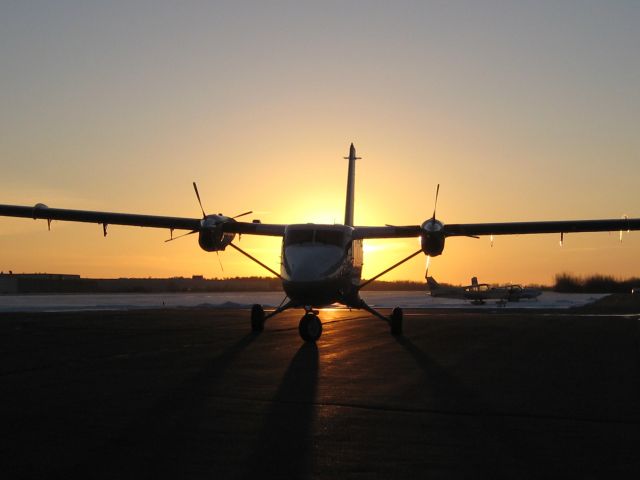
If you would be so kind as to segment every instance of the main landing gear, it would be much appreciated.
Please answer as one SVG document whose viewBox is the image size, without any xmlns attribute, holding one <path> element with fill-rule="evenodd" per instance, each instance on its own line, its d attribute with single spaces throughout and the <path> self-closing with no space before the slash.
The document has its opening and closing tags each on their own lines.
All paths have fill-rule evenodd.
<svg viewBox="0 0 640 480">
<path fill-rule="evenodd" d="M 393 310 L 391 315 L 389 319 L 390 329 L 392 335 L 402 335 L 403 317 L 403 310 L 399 307 L 395 307 Z"/>
<path fill-rule="evenodd" d="M 304 314 L 299 323 L 298 330 L 301 338 L 306 342 L 314 343 L 320 338 L 323 329 L 322 324 L 318 316 L 318 311 L 306 306 Z M 403 328 L 403 310 L 399 307 L 395 307 L 389 317 L 384 316 L 376 310 L 367 305 L 362 299 L 357 308 L 363 309 L 375 316 L 387 322 L 390 326 L 390 333 L 393 335 L 401 335 Z M 253 305 L 251 311 L 251 327 L 253 332 L 257 333 L 263 331 L 265 322 L 267 319 L 283 311 L 301 305 L 296 305 L 291 302 L 281 307 L 266 315 L 262 306 L 258 304 Z"/>
<path fill-rule="evenodd" d="M 265 314 L 264 310 L 262 306 L 258 304 L 253 304 L 251 311 L 251 326 L 252 332 L 262 332 L 264 329 L 265 318 Z"/>
<path fill-rule="evenodd" d="M 364 300 L 360 300 L 359 308 L 361 308 L 384 321 L 388 322 L 390 326 L 390 333 L 393 335 L 401 335 L 403 330 L 403 310 L 399 307 L 395 307 L 392 311 L 391 315 L 387 317 L 368 305 Z"/>
</svg>

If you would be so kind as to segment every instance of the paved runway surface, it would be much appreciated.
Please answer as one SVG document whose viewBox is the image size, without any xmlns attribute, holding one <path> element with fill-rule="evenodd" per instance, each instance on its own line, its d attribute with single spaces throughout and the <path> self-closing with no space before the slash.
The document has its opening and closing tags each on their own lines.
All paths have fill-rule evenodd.
<svg viewBox="0 0 640 480">
<path fill-rule="evenodd" d="M 0 478 L 17 478 L 251 478 L 277 476 L 288 478 L 636 478 L 640 475 L 640 380 L 638 318 L 628 317 L 545 315 L 530 313 L 416 313 L 405 317 L 405 336 L 391 337 L 386 324 L 358 311 L 321 311 L 325 331 L 316 346 L 302 344 L 297 331 L 299 312 L 288 312 L 269 321 L 262 335 L 249 334 L 248 312 L 243 310 L 184 310 L 47 314 L 0 314 L 1 355 L 0 370 Z"/>
</svg>

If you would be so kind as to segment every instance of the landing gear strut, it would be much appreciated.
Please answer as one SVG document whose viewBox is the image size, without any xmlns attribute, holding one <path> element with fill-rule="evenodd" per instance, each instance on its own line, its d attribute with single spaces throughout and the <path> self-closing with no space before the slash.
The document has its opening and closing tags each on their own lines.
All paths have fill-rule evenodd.
<svg viewBox="0 0 640 480">
<path fill-rule="evenodd" d="M 393 335 L 402 335 L 403 314 L 403 310 L 399 307 L 395 307 L 389 317 L 386 317 L 376 310 L 368 305 L 364 300 L 360 299 L 358 307 L 363 309 L 380 319 L 384 321 L 389 323 L 390 327 L 390 333 Z"/>
<path fill-rule="evenodd" d="M 305 313 L 301 319 L 298 328 L 300 336 L 305 342 L 315 343 L 321 336 L 323 328 L 320 320 L 318 316 L 318 311 L 309 306 L 305 306 Z M 359 299 L 358 303 L 353 303 L 352 307 L 364 309 L 373 315 L 388 323 L 390 327 L 390 331 L 392 335 L 401 335 L 403 328 L 403 310 L 399 307 L 395 307 L 389 317 L 384 316 L 379 312 L 371 307 L 363 300 Z M 253 305 L 251 311 L 251 325 L 252 331 L 258 333 L 264 331 L 264 325 L 266 320 L 288 309 L 302 306 L 298 303 L 291 301 L 266 315 L 263 307 L 257 303 Z"/>
<path fill-rule="evenodd" d="M 264 309 L 260 304 L 254 304 L 251 309 L 251 326 L 252 332 L 258 333 L 263 331 L 265 322 L 270 318 L 284 311 L 299 305 L 295 303 L 291 301 L 285 304 L 280 306 L 273 311 L 266 315 Z"/>
</svg>

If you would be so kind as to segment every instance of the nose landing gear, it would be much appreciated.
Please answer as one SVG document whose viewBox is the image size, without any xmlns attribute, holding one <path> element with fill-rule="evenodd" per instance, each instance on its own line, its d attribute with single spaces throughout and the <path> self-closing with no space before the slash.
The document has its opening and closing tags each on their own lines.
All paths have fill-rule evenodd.
<svg viewBox="0 0 640 480">
<path fill-rule="evenodd" d="M 322 324 L 318 316 L 316 311 L 308 310 L 301 319 L 299 325 L 299 334 L 304 341 L 314 343 L 319 339 L 322 333 Z"/>
</svg>

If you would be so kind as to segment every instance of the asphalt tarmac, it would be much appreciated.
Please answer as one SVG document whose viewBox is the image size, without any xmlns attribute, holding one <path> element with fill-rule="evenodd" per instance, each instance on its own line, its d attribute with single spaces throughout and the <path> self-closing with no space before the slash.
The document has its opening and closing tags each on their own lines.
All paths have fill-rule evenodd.
<svg viewBox="0 0 640 480">
<path fill-rule="evenodd" d="M 639 478 L 640 472 L 640 370 L 638 316 L 582 316 L 565 313 L 505 312 L 409 312 L 405 319 L 403 336 L 393 337 L 385 323 L 359 311 L 321 310 L 324 332 L 317 346 L 302 343 L 296 330 L 301 312 L 287 312 L 268 321 L 264 333 L 251 335 L 247 310 L 178 309 L 151 311 L 0 315 L 0 478 L 208 478 L 445 478 Z"/>
</svg>

